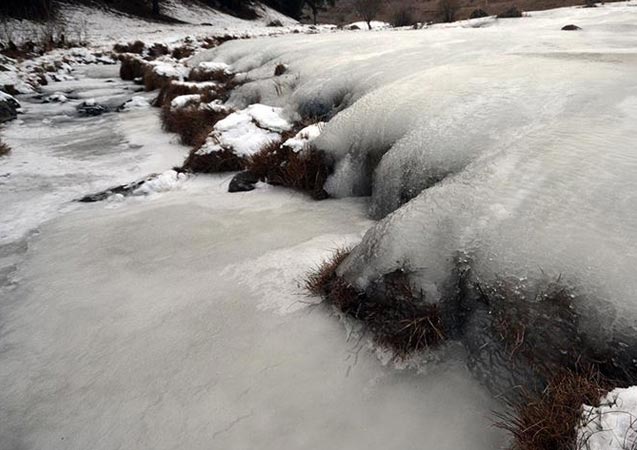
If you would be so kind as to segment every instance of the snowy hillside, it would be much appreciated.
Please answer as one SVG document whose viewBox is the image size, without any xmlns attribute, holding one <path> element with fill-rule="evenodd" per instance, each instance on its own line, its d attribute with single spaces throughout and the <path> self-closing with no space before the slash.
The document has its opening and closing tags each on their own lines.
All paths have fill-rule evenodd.
<svg viewBox="0 0 637 450">
<path fill-rule="evenodd" d="M 226 33 L 230 34 L 252 36 L 264 35 L 284 31 L 279 27 L 266 27 L 274 20 L 279 20 L 284 27 L 294 26 L 297 22 L 264 5 L 257 5 L 258 20 L 243 20 L 200 4 L 185 4 L 175 1 L 162 2 L 163 14 L 185 23 L 181 24 L 157 23 L 111 10 L 64 3 L 60 5 L 59 17 L 55 24 L 45 24 L 24 20 L 8 19 L 0 30 L 0 42 L 10 40 L 17 43 L 43 35 L 51 30 L 65 32 L 68 39 L 87 41 L 94 46 L 99 45 L 112 46 L 113 42 L 123 42 L 135 40 L 170 43 L 188 36 L 219 35 Z"/>
</svg>

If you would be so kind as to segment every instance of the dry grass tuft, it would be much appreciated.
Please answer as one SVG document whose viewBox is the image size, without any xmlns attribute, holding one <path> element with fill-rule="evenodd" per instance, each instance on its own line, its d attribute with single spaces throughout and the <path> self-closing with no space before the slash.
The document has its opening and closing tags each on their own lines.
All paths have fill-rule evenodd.
<svg viewBox="0 0 637 450">
<path fill-rule="evenodd" d="M 120 77 L 122 80 L 133 81 L 139 78 L 143 78 L 146 70 L 147 63 L 135 56 L 128 54 L 123 54 L 119 56 L 120 64 Z"/>
<path fill-rule="evenodd" d="M 4 156 L 10 153 L 11 149 L 10 147 L 1 141 L 0 142 L 0 157 Z"/>
<path fill-rule="evenodd" d="M 196 173 L 214 173 L 243 170 L 244 165 L 244 160 L 232 152 L 226 149 L 202 155 L 198 154 L 195 148 L 189 155 L 182 167 L 183 170 Z"/>
<path fill-rule="evenodd" d="M 192 47 L 188 46 L 180 46 L 175 48 L 174 48 L 171 54 L 173 58 L 180 60 L 181 59 L 187 58 L 193 55 L 195 51 Z"/>
<path fill-rule="evenodd" d="M 154 103 L 155 106 L 168 106 L 171 104 L 172 100 L 179 96 L 197 94 L 201 95 L 201 100 L 203 103 L 207 103 L 211 102 L 219 97 L 216 88 L 212 87 L 203 87 L 195 85 L 179 83 L 180 82 L 171 82 L 161 88 L 157 98 Z"/>
<path fill-rule="evenodd" d="M 122 44 L 115 44 L 113 48 L 114 52 L 119 53 L 130 53 L 137 54 L 141 55 L 146 47 L 144 42 L 138 40 L 132 43 Z"/>
<path fill-rule="evenodd" d="M 447 338 L 438 305 L 426 303 L 423 295 L 414 293 L 405 273 L 400 270 L 384 276 L 385 297 L 382 302 L 372 300 L 336 274 L 336 270 L 349 254 L 349 249 L 338 249 L 329 259 L 324 261 L 316 270 L 308 274 L 305 281 L 305 287 L 311 293 L 322 296 L 326 302 L 354 319 L 361 321 L 379 344 L 393 351 L 396 357 L 403 358 L 414 352 L 437 346 Z"/>
<path fill-rule="evenodd" d="M 324 153 L 313 149 L 308 149 L 298 153 L 286 147 L 281 147 L 279 142 L 272 142 L 256 154 L 249 158 L 246 169 L 261 179 L 273 185 L 278 185 L 288 187 L 308 193 L 315 199 L 324 199 L 328 196 L 323 187 L 333 167 Z"/>
<path fill-rule="evenodd" d="M 511 450 L 577 450 L 577 439 L 576 428 L 582 418 L 582 404 L 598 406 L 601 397 L 607 393 L 610 387 L 607 381 L 596 371 L 591 369 L 582 373 L 566 370 L 560 371 L 549 382 L 544 391 L 538 392 L 521 389 L 519 399 L 508 402 L 509 412 L 497 415 L 500 421 L 495 425 L 510 432 L 514 440 Z"/>
<path fill-rule="evenodd" d="M 170 103 L 162 107 L 161 115 L 162 125 L 165 131 L 173 132 L 179 135 L 182 144 L 198 148 L 204 144 L 208 135 L 209 135 L 217 121 L 226 117 L 228 113 L 221 112 L 205 108 L 199 108 L 198 105 L 175 109 L 170 108 Z"/>
</svg>

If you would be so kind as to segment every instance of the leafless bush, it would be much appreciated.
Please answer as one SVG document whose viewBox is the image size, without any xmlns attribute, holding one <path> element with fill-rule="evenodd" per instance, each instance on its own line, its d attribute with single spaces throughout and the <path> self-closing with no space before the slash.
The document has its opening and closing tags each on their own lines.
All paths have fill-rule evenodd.
<svg viewBox="0 0 637 450">
<path fill-rule="evenodd" d="M 354 7 L 356 11 L 367 24 L 369 29 L 371 30 L 371 22 L 378 14 L 381 10 L 383 6 L 383 0 L 354 0 Z"/>
<path fill-rule="evenodd" d="M 438 12 L 440 19 L 444 22 L 454 22 L 456 19 L 456 15 L 460 7 L 458 0 L 439 0 L 438 5 Z"/>
</svg>

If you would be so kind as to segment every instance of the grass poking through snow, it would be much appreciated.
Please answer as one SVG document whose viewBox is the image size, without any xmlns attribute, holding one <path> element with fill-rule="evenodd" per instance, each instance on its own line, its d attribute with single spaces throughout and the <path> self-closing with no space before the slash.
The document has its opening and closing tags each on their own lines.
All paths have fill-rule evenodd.
<svg viewBox="0 0 637 450">
<path fill-rule="evenodd" d="M 582 419 L 583 405 L 599 406 L 600 398 L 608 392 L 609 388 L 608 382 L 596 371 L 592 369 L 581 373 L 565 370 L 555 375 L 543 391 L 539 392 L 528 391 L 520 388 L 519 399 L 509 401 L 509 412 L 497 415 L 500 421 L 495 425 L 512 433 L 514 441 L 511 450 L 576 450 L 578 445 L 576 428 Z"/>
<path fill-rule="evenodd" d="M 333 306 L 351 318 L 361 321 L 378 344 L 394 352 L 395 357 L 404 358 L 412 353 L 434 347 L 442 343 L 446 337 L 438 305 L 426 303 L 423 295 L 414 292 L 405 273 L 400 271 L 386 275 L 384 280 L 385 298 L 381 301 L 370 299 L 365 293 L 358 290 L 335 272 L 349 254 L 349 249 L 339 249 L 330 258 L 326 260 L 314 271 L 308 274 L 305 281 L 305 287 L 310 293 L 322 296 L 325 302 Z"/>
<path fill-rule="evenodd" d="M 0 142 L 0 157 L 4 156 L 10 153 L 11 149 L 10 147 L 1 141 Z"/>
</svg>

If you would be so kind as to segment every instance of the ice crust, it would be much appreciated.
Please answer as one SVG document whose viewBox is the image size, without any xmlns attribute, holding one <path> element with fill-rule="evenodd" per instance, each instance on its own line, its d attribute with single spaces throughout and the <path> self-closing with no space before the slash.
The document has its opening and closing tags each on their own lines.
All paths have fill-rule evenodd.
<svg viewBox="0 0 637 450">
<path fill-rule="evenodd" d="M 239 105 L 257 96 L 262 102 L 286 108 L 290 114 L 329 120 L 314 145 L 335 158 L 335 170 L 325 187 L 335 197 L 371 195 L 371 215 L 384 219 L 374 226 L 340 268 L 338 273 L 364 291 L 385 274 L 404 269 L 432 303 L 454 295 L 454 274 L 459 259 L 467 262 L 474 280 L 489 282 L 505 275 L 529 286 L 555 279 L 579 294 L 576 307 L 584 334 L 601 342 L 628 342 L 617 336 L 635 336 L 637 284 L 633 269 L 637 264 L 637 166 L 635 125 L 637 120 L 637 9 L 634 2 L 609 4 L 594 8 L 567 8 L 531 14 L 519 20 L 480 20 L 413 30 L 307 36 L 232 42 L 198 56 L 199 60 L 222 61 L 254 81 L 239 88 L 229 102 Z M 275 65 L 285 62 L 290 72 L 283 77 L 272 78 Z M 583 28 L 581 33 L 566 33 L 560 29 L 571 22 Z"/>
</svg>

